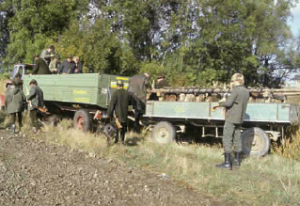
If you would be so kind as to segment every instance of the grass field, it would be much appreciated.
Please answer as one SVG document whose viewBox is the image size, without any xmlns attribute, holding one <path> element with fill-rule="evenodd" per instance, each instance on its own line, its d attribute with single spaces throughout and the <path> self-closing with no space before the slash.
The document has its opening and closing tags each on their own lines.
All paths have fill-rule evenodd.
<svg viewBox="0 0 300 206">
<path fill-rule="evenodd" d="M 269 155 L 263 158 L 249 158 L 244 160 L 240 169 L 231 171 L 217 169 L 215 165 L 223 161 L 222 150 L 217 148 L 195 145 L 180 145 L 176 144 L 164 145 L 157 145 L 148 140 L 149 138 L 143 138 L 133 133 L 128 134 L 126 146 L 120 145 L 106 146 L 106 137 L 99 135 L 82 133 L 68 128 L 73 124 L 69 121 L 63 121 L 59 127 L 54 128 L 50 127 L 45 129 L 43 133 L 34 137 L 54 144 L 65 145 L 72 148 L 88 152 L 90 156 L 94 156 L 114 159 L 138 168 L 151 171 L 158 175 L 163 174 L 185 186 L 192 187 L 205 195 L 214 197 L 236 205 L 270 205 L 274 206 L 285 205 L 299 205 L 300 201 L 300 162 L 294 160 L 286 159 L 277 155 Z"/>
</svg>

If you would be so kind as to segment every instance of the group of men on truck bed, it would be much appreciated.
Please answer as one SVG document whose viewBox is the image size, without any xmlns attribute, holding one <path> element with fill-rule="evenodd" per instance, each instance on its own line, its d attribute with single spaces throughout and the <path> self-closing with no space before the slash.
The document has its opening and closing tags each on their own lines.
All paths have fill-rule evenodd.
<svg viewBox="0 0 300 206">
<path fill-rule="evenodd" d="M 83 71 L 83 65 L 78 56 L 73 57 L 70 53 L 67 57 L 67 59 L 61 62 L 60 60 L 60 56 L 59 55 L 55 53 L 55 47 L 51 45 L 46 49 L 42 51 L 41 55 L 36 55 L 34 56 L 34 60 L 35 64 L 33 69 L 32 74 L 71 74 L 82 73 Z"/>
<path fill-rule="evenodd" d="M 223 136 L 224 156 L 224 162 L 216 166 L 219 168 L 231 169 L 232 166 L 239 167 L 241 162 L 242 143 L 241 140 L 241 126 L 249 98 L 249 92 L 244 85 L 244 75 L 237 73 L 231 77 L 231 84 L 233 88 L 230 97 L 224 102 L 220 102 L 218 107 L 224 107 L 226 111 Z M 135 112 L 135 119 L 134 128 L 138 133 L 140 126 L 139 124 L 141 116 L 145 113 L 145 108 L 147 97 L 147 90 L 152 88 L 149 80 L 150 76 L 148 73 L 134 75 L 130 79 L 128 89 L 125 91 L 123 81 L 119 80 L 117 83 L 117 90 L 113 95 L 108 110 L 108 114 L 111 121 L 115 121 L 117 126 L 118 131 L 115 143 L 119 142 L 119 136 L 124 144 L 127 125 L 128 105 L 133 105 Z M 37 118 L 39 110 L 44 107 L 43 92 L 38 85 L 37 81 L 33 79 L 30 83 L 30 93 L 26 98 L 20 86 L 20 82 L 18 75 L 14 80 L 12 84 L 7 90 L 5 103 L 7 111 L 11 117 L 11 126 L 13 133 L 15 130 L 15 123 L 17 115 L 20 129 L 22 126 L 22 113 L 24 109 L 24 104 L 27 100 L 30 106 L 30 116 L 32 128 L 34 132 L 39 132 L 39 126 Z M 31 75 L 40 74 L 47 74 L 56 73 L 61 74 L 82 73 L 82 65 L 77 57 L 73 60 L 70 54 L 67 59 L 60 64 L 58 56 L 54 56 L 54 47 L 50 46 L 42 52 L 41 56 L 35 55 L 35 65 Z M 164 75 L 158 75 L 156 81 L 156 88 L 162 88 L 169 85 L 164 78 Z M 234 147 L 234 158 L 231 162 L 231 156 L 232 144 Z M 51 70 L 48 66 L 51 65 Z"/>
</svg>

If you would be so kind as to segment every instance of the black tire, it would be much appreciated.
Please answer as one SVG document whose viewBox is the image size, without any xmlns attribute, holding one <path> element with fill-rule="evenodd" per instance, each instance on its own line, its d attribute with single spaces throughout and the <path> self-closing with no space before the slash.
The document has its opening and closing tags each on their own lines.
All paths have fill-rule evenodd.
<svg viewBox="0 0 300 206">
<path fill-rule="evenodd" d="M 270 144 L 270 140 L 268 134 L 263 130 L 257 127 L 253 127 L 255 128 L 250 128 L 245 130 L 242 134 L 241 136 L 242 140 L 242 146 L 244 155 L 248 156 L 261 157 L 265 155 L 269 152 Z"/>
<path fill-rule="evenodd" d="M 176 131 L 174 127 L 171 123 L 164 121 L 160 121 L 162 122 L 157 123 L 154 127 L 152 131 L 152 135 L 151 136 L 153 141 L 160 144 L 165 144 L 170 143 L 174 141 L 175 141 L 176 135 Z"/>
<path fill-rule="evenodd" d="M 91 116 L 88 112 L 87 110 L 79 110 L 77 111 L 76 111 L 73 119 L 73 123 L 75 128 L 82 131 L 86 132 L 91 130 L 92 126 L 92 120 Z"/>
</svg>

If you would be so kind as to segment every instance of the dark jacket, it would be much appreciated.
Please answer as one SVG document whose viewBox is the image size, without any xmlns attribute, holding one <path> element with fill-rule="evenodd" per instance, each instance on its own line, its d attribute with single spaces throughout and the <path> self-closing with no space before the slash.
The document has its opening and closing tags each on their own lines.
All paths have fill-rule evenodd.
<svg viewBox="0 0 300 206">
<path fill-rule="evenodd" d="M 83 73 L 83 65 L 80 61 L 76 64 L 77 63 L 73 62 L 74 66 L 74 73 Z"/>
<path fill-rule="evenodd" d="M 31 105 L 30 110 L 33 110 L 39 108 L 44 107 L 44 101 L 43 92 L 39 86 L 32 86 L 30 90 L 30 92 L 26 99 L 29 101 L 31 101 Z"/>
<path fill-rule="evenodd" d="M 244 115 L 246 111 L 247 105 L 249 98 L 249 91 L 243 86 L 235 86 L 233 89 L 229 98 L 226 102 L 221 102 L 220 105 L 221 106 L 226 108 L 226 113 L 225 120 L 231 122 L 235 124 L 242 124 L 243 122 Z"/>
<path fill-rule="evenodd" d="M 41 58 L 38 58 L 35 62 L 34 68 L 32 72 L 32 74 L 51 74 L 50 70 L 48 66 L 45 61 Z"/>
<path fill-rule="evenodd" d="M 60 66 L 58 70 L 58 74 L 67 74 L 74 73 L 75 65 L 74 66 L 73 62 L 69 62 L 66 60 L 64 60 Z"/>
<path fill-rule="evenodd" d="M 12 85 L 8 87 L 6 91 L 5 101 L 5 105 L 7 110 L 7 113 L 11 114 L 13 113 L 22 112 L 24 109 L 24 104 L 26 101 L 25 96 L 22 90 L 18 89 L 18 87 Z"/>
<path fill-rule="evenodd" d="M 145 104 L 147 95 L 147 89 L 150 88 L 151 88 L 151 86 L 149 82 L 149 78 L 143 74 L 139 74 L 132 77 L 129 82 L 128 91 L 132 93 L 141 101 Z"/>
<path fill-rule="evenodd" d="M 108 114 L 110 118 L 112 118 L 115 111 L 116 116 L 121 123 L 125 123 L 127 122 L 128 110 L 128 105 L 130 105 L 134 104 L 136 100 L 133 95 L 132 95 L 124 89 L 117 89 L 113 94 L 108 110 Z"/>
<path fill-rule="evenodd" d="M 167 87 L 169 86 L 168 82 L 164 79 L 160 81 L 161 82 L 156 83 L 155 88 L 158 89 L 162 88 Z"/>
</svg>

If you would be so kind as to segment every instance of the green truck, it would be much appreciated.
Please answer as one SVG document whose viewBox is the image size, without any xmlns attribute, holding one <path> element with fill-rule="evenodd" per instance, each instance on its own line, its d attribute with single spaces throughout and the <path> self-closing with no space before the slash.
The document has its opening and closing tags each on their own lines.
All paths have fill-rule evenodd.
<svg viewBox="0 0 300 206">
<path fill-rule="evenodd" d="M 112 75 L 92 73 L 88 73 L 86 74 L 53 75 L 39 75 L 25 76 L 24 78 L 23 88 L 25 95 L 28 95 L 30 90 L 29 82 L 33 79 L 37 80 L 38 84 L 44 92 L 44 96 L 45 104 L 50 114 L 67 116 L 70 115 L 73 117 L 74 125 L 77 128 L 86 131 L 91 130 L 97 121 L 93 121 L 96 112 L 99 120 L 103 112 L 106 111 L 110 102 L 111 97 L 117 86 L 116 84 L 117 80 L 124 80 L 124 87 L 127 88 L 128 84 L 128 77 Z"/>
</svg>

